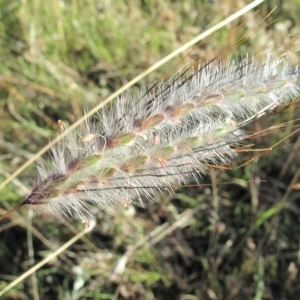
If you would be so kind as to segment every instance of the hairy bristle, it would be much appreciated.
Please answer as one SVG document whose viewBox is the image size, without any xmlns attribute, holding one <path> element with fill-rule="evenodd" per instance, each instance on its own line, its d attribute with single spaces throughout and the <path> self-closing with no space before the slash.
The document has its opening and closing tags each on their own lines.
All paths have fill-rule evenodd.
<svg viewBox="0 0 300 300">
<path fill-rule="evenodd" d="M 92 213 L 90 207 L 94 204 L 105 210 L 109 206 L 126 207 L 131 203 L 142 204 L 144 199 L 150 200 L 158 191 L 172 192 L 174 187 L 181 183 L 185 183 L 192 177 L 197 180 L 199 174 L 205 173 L 211 165 L 228 164 L 238 155 L 235 150 L 247 136 L 243 127 L 279 107 L 296 100 L 299 93 L 299 69 L 290 67 L 285 58 L 281 59 L 268 56 L 264 61 L 248 57 L 234 61 L 229 59 L 224 66 L 219 60 L 202 65 L 196 69 L 181 73 L 136 97 L 126 93 L 99 114 L 96 121 L 87 120 L 81 129 L 66 136 L 52 151 L 52 164 L 50 170 L 42 165 L 38 169 L 40 178 L 25 202 L 34 206 L 38 212 L 43 212 L 63 217 L 77 216 L 83 220 Z"/>
</svg>

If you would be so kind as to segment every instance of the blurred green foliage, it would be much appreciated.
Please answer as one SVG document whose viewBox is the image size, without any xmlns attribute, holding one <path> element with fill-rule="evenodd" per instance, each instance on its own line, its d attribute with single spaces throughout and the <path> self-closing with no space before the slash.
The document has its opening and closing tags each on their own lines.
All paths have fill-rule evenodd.
<svg viewBox="0 0 300 300">
<path fill-rule="evenodd" d="M 299 182 L 299 133 L 280 143 L 279 149 L 259 159 L 251 152 L 247 158 L 254 156 L 253 162 L 242 168 L 227 171 L 214 169 L 203 181 L 203 186 L 194 185 L 180 189 L 174 196 L 158 195 L 153 203 L 147 203 L 146 208 L 130 208 L 125 211 L 99 212 L 97 226 L 92 233 L 72 246 L 62 254 L 6 294 L 3 299 L 176 299 L 184 300 L 207 299 L 300 299 L 299 254 L 300 226 L 298 198 L 300 193 L 292 186 Z M 245 5 L 247 1 L 192 1 L 126 0 L 83 1 L 0 0 L 0 173 L 2 181 L 26 161 L 53 137 L 58 129 L 57 120 L 61 119 L 71 123 L 82 115 L 85 107 L 91 107 L 151 65 L 198 34 Z M 182 67 L 215 55 L 233 53 L 287 52 L 292 62 L 300 61 L 297 51 L 300 27 L 297 12 L 300 8 L 300 1 L 268 1 L 259 7 L 261 11 L 249 13 L 204 41 L 191 52 L 187 52 L 149 76 L 141 85 L 148 85 L 173 74 Z M 38 217 L 31 218 L 31 211 L 24 207 L 9 220 L 0 224 L 0 290 L 39 261 L 69 240 L 83 226 L 78 223 L 60 223 L 56 220 Z M 7 209 L 20 201 L 27 195 L 36 175 L 34 165 L 1 190 L 1 207 Z M 258 137 L 255 142 L 259 148 L 269 147 L 290 134 L 297 119 L 297 108 L 255 124 L 255 130 L 288 121 L 295 121 L 272 135 Z M 276 4 L 278 9 L 263 24 L 259 23 Z M 246 33 L 245 41 L 237 46 L 238 39 Z"/>
</svg>

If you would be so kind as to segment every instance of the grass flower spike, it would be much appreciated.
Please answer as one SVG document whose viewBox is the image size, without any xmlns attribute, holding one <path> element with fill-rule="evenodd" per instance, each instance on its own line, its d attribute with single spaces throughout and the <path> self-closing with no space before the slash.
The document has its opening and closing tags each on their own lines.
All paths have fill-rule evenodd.
<svg viewBox="0 0 300 300">
<path fill-rule="evenodd" d="M 147 91 L 142 90 L 138 97 L 125 93 L 111 105 L 102 110 L 95 120 L 87 120 L 80 130 L 71 132 L 52 150 L 50 168 L 41 163 L 38 168 L 39 178 L 31 193 L 18 207 L 26 204 L 33 205 L 38 212 L 55 215 L 63 218 L 78 217 L 85 222 L 93 213 L 91 207 L 95 205 L 104 210 L 109 206 L 126 207 L 131 203 L 143 204 L 145 199 L 150 200 L 157 192 L 164 191 L 172 192 L 174 187 L 187 181 L 192 177 L 198 181 L 199 175 L 206 172 L 211 165 L 228 164 L 238 155 L 235 150 L 249 135 L 243 127 L 277 108 L 296 100 L 299 93 L 299 69 L 290 66 L 285 58 L 275 58 L 267 57 L 263 60 L 248 57 L 234 61 L 229 58 L 225 66 L 219 61 L 212 61 L 176 75 L 171 79 L 158 85 Z M 59 127 L 64 128 L 63 121 Z"/>
</svg>

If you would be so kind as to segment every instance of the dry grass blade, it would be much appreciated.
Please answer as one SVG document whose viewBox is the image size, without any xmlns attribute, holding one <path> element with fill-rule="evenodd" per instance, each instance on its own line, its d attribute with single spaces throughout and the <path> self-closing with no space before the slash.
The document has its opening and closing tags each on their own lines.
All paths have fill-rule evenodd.
<svg viewBox="0 0 300 300">
<path fill-rule="evenodd" d="M 18 277 L 15 281 L 12 282 L 8 285 L 4 289 L 0 291 L 0 297 L 4 295 L 6 293 L 16 285 L 35 272 L 50 261 L 62 253 L 79 239 L 85 235 L 89 232 L 95 227 L 96 223 L 92 222 L 89 227 L 85 229 L 80 232 L 70 240 L 63 245 L 50 255 L 48 255 L 45 259 L 38 263 L 33 267 L 31 268 L 22 275 Z"/>
</svg>

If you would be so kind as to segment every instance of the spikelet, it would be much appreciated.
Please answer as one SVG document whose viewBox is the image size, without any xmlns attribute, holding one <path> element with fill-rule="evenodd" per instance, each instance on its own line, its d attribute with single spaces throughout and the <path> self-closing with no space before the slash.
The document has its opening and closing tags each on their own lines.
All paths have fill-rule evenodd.
<svg viewBox="0 0 300 300">
<path fill-rule="evenodd" d="M 95 205 L 102 209 L 112 206 L 124 208 L 131 203 L 143 204 L 159 191 L 173 192 L 174 186 L 186 182 L 192 177 L 197 180 L 199 174 L 205 174 L 209 165 L 228 164 L 238 155 L 235 150 L 249 134 L 243 130 L 244 126 L 272 111 L 276 108 L 288 104 L 296 99 L 299 94 L 299 69 L 290 67 L 285 58 L 273 58 L 269 57 L 259 61 L 248 57 L 235 61 L 229 59 L 225 65 L 218 61 L 208 63 L 188 72 L 181 73 L 136 97 L 126 93 L 99 114 L 96 121 L 88 120 L 77 132 L 73 131 L 57 144 L 52 151 L 51 167 L 47 168 L 41 164 L 38 168 L 39 178 L 30 195 L 18 206 L 28 204 L 34 206 L 39 213 L 52 214 L 63 218 L 78 217 L 86 223 L 91 214 L 91 205 Z M 60 122 L 60 127 L 64 128 L 64 123 Z"/>
</svg>

